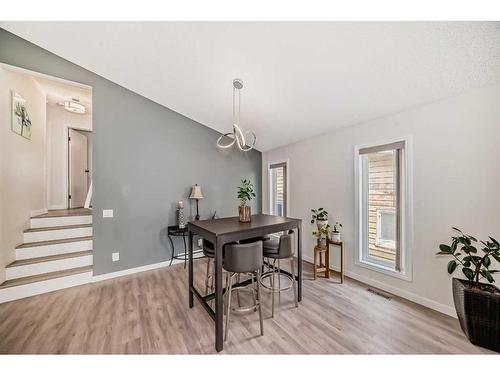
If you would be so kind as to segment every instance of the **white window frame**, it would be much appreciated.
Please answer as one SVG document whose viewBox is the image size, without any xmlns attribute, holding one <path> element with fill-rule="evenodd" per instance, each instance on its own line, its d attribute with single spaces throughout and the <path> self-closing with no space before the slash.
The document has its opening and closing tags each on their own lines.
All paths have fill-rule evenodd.
<svg viewBox="0 0 500 375">
<path fill-rule="evenodd" d="M 354 145 L 354 169 L 355 191 L 355 229 L 356 233 L 355 256 L 355 265 L 408 281 L 412 281 L 412 273 L 413 264 L 412 260 L 413 238 L 413 147 L 412 135 L 384 140 L 367 144 Z M 400 244 L 401 270 L 395 270 L 391 265 L 386 264 L 382 261 L 378 262 L 363 257 L 364 252 L 363 245 L 368 242 L 363 239 L 365 231 L 363 225 L 367 226 L 364 211 L 366 204 L 363 198 L 363 176 L 362 159 L 359 153 L 361 149 L 386 145 L 398 142 L 404 142 L 404 147 L 402 150 L 400 164 L 400 196 L 401 200 L 400 205 Z"/>
<path fill-rule="evenodd" d="M 268 179 L 267 183 L 268 195 L 268 205 L 267 209 L 269 214 L 271 214 L 273 201 L 272 196 L 273 192 L 271 186 L 272 178 L 271 174 L 272 174 L 271 166 L 278 164 L 286 164 L 286 182 L 285 180 L 286 186 L 285 190 L 286 204 L 286 215 L 290 217 L 290 170 L 290 166 L 289 159 L 284 160 L 279 160 L 271 162 L 268 162 L 267 167 L 267 173 Z"/>
<path fill-rule="evenodd" d="M 376 214 L 377 212 L 377 225 L 376 242 L 376 246 L 391 250 L 395 249 L 395 241 L 390 240 L 382 239 L 382 235 L 381 231 L 382 227 L 381 223 L 382 219 L 382 214 L 384 213 L 388 213 L 395 214 L 396 216 L 396 212 L 395 208 L 378 208 Z"/>
</svg>

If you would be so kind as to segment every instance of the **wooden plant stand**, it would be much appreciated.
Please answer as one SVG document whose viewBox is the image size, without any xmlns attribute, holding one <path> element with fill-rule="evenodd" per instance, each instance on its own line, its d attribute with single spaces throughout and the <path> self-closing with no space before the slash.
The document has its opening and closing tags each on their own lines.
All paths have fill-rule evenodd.
<svg viewBox="0 0 500 375">
<path fill-rule="evenodd" d="M 313 264 L 314 280 L 316 280 L 317 272 L 325 272 L 324 277 L 328 279 L 330 275 L 329 262 L 329 248 L 328 241 L 326 246 L 314 246 L 314 260 Z M 319 256 L 319 266 L 318 263 L 318 254 Z"/>
</svg>

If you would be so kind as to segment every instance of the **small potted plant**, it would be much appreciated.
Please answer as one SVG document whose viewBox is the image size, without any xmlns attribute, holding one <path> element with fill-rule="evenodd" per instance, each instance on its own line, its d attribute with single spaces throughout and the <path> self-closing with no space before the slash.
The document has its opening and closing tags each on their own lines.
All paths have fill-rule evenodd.
<svg viewBox="0 0 500 375">
<path fill-rule="evenodd" d="M 447 271 L 451 275 L 459 265 L 467 280 L 454 278 L 452 282 L 454 303 L 461 328 L 470 341 L 474 344 L 500 352 L 500 289 L 491 284 L 495 282 L 493 275 L 499 271 L 490 268 L 494 261 L 500 262 L 500 245 L 498 241 L 490 236 L 488 241 L 480 241 L 482 246 L 480 255 L 478 254 L 477 239 L 456 228 L 452 228 L 458 233 L 453 237 L 450 245 L 440 244 L 438 255 L 444 255 L 454 257 L 447 263 Z M 489 284 L 480 282 L 484 278 Z"/>
<path fill-rule="evenodd" d="M 318 229 L 318 230 L 328 224 L 328 212 L 323 209 L 325 208 L 320 208 L 316 209 L 311 209 L 312 215 L 311 224 L 313 224 L 316 222 Z"/>
<path fill-rule="evenodd" d="M 333 227 L 333 231 L 331 233 L 331 240 L 334 241 L 339 242 L 341 241 L 341 237 L 340 230 L 342 228 L 342 224 L 341 223 L 337 221 L 334 225 Z"/>
<path fill-rule="evenodd" d="M 316 238 L 318 248 L 319 246 L 323 247 L 326 246 L 326 239 L 330 230 L 330 225 L 327 224 L 317 229 L 317 231 L 313 231 L 312 235 Z"/>
<path fill-rule="evenodd" d="M 239 210 L 239 222 L 251 222 L 251 208 L 246 203 L 251 200 L 255 196 L 253 184 L 248 180 L 245 179 L 240 181 L 243 183 L 238 187 L 237 197 L 240 201 Z"/>
</svg>

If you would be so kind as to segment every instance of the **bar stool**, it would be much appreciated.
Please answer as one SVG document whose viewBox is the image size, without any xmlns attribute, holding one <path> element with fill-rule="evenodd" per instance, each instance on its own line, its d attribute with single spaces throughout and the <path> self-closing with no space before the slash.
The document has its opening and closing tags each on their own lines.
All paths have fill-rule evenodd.
<svg viewBox="0 0 500 375">
<path fill-rule="evenodd" d="M 263 260 L 262 256 L 263 252 L 262 241 L 245 244 L 230 244 L 226 246 L 223 262 L 223 268 L 227 273 L 226 286 L 227 284 L 226 303 L 227 308 L 226 317 L 226 323 L 224 341 L 227 340 L 231 307 L 231 298 L 233 290 L 240 290 L 249 286 L 233 286 L 233 277 L 243 274 L 249 274 L 251 277 L 251 288 L 254 305 L 240 308 L 235 308 L 234 311 L 240 312 L 244 312 L 258 309 L 259 313 L 260 327 L 260 334 L 264 335 L 261 302 L 260 286 L 259 281 L 263 264 Z"/>
<path fill-rule="evenodd" d="M 279 239 L 272 239 L 263 242 L 263 258 L 273 259 L 273 265 L 268 267 L 272 269 L 261 276 L 260 283 L 267 289 L 271 290 L 272 294 L 272 317 L 274 317 L 274 307 L 275 293 L 287 290 L 293 287 L 295 307 L 298 307 L 296 282 L 294 270 L 295 268 L 294 264 L 293 231 L 290 231 L 286 234 L 282 234 Z M 292 276 L 287 275 L 280 272 L 280 259 L 290 259 L 291 272 Z M 290 280 L 291 284 L 282 288 L 280 280 L 282 276 Z M 266 278 L 270 278 L 270 286 L 265 285 L 263 282 Z M 278 279 L 278 286 L 275 288 L 275 277 L 277 273 Z M 276 262 L 278 262 L 278 268 L 276 268 Z"/>
</svg>

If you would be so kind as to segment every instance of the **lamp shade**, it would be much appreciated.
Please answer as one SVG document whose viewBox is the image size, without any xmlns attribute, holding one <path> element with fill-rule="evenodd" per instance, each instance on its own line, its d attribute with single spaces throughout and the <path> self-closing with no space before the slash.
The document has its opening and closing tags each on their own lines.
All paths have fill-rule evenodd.
<svg viewBox="0 0 500 375">
<path fill-rule="evenodd" d="M 197 184 L 193 186 L 189 197 L 191 199 L 203 199 L 203 196 L 201 190 L 201 186 L 200 186 Z"/>
</svg>

